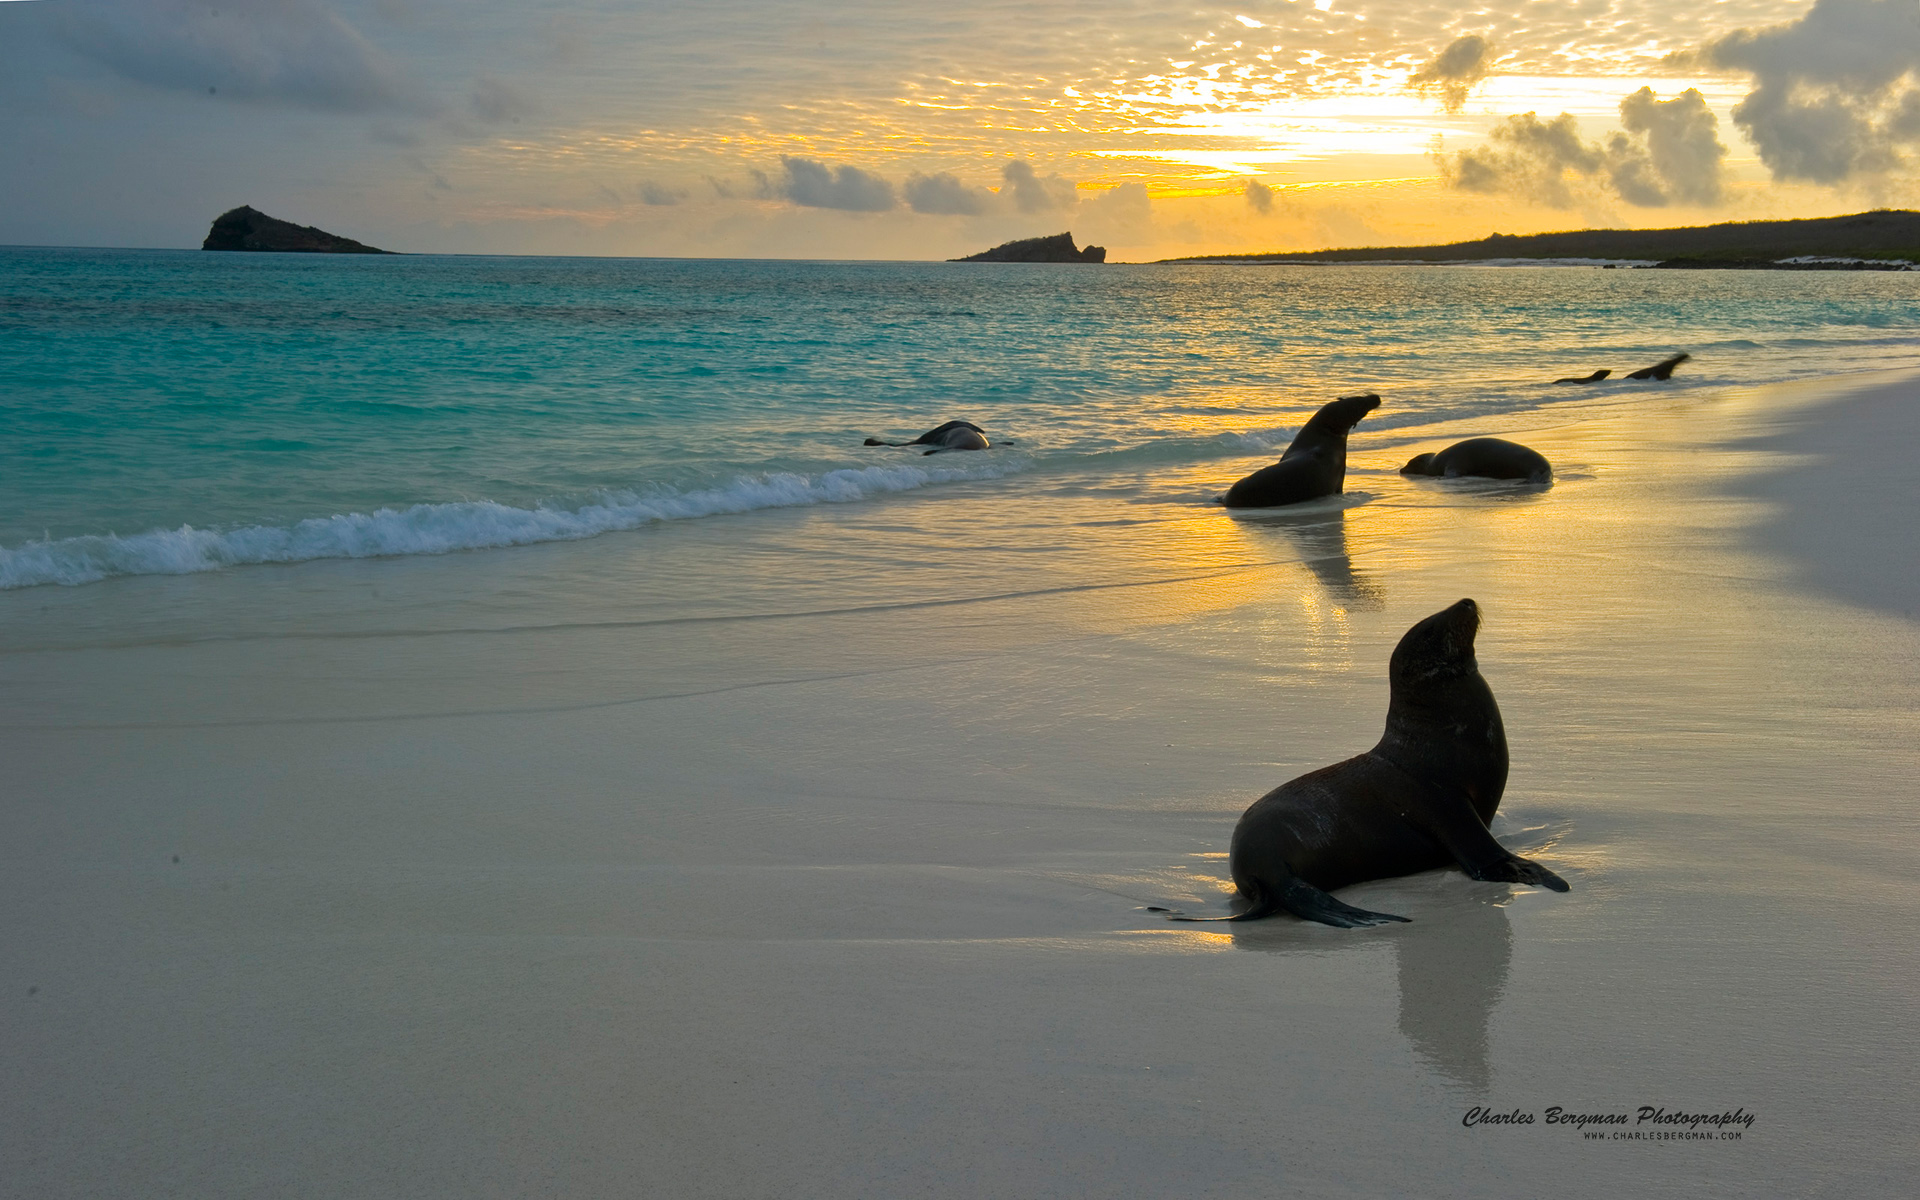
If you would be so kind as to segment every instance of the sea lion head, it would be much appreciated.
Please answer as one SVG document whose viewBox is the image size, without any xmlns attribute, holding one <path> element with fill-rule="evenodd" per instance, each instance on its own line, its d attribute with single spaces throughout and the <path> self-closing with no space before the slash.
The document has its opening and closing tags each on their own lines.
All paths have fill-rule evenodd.
<svg viewBox="0 0 1920 1200">
<path fill-rule="evenodd" d="M 1434 474 L 1431 465 L 1436 455 L 1432 452 L 1427 452 L 1416 456 L 1400 469 L 1399 473 L 1405 475 L 1427 475 Z"/>
<path fill-rule="evenodd" d="M 1416 623 L 1401 639 L 1391 657 L 1389 672 L 1391 686 L 1396 690 L 1405 685 L 1477 674 L 1477 661 L 1474 654 L 1474 641 L 1480 622 L 1480 611 L 1473 599 L 1463 599 L 1455 604 Z"/>
<path fill-rule="evenodd" d="M 1369 393 L 1339 398 L 1324 405 L 1309 421 L 1303 432 L 1310 431 L 1343 437 L 1357 423 L 1380 405 L 1380 397 L 1376 394 Z"/>
</svg>

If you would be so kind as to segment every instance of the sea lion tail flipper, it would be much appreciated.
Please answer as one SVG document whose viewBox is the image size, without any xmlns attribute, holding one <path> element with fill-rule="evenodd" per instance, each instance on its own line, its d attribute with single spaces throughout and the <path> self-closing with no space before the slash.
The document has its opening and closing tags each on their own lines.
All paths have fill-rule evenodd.
<svg viewBox="0 0 1920 1200">
<path fill-rule="evenodd" d="M 1160 907 L 1149 907 L 1147 911 L 1169 913 L 1169 920 L 1194 923 L 1241 921 L 1262 919 L 1286 910 L 1280 904 L 1267 900 L 1262 900 L 1244 912 L 1225 916 L 1197 917 Z"/>
<path fill-rule="evenodd" d="M 1341 902 L 1326 892 L 1297 878 L 1292 878 L 1279 887 L 1276 895 L 1262 897 L 1247 911 L 1227 916 L 1195 917 L 1158 907 L 1149 907 L 1147 911 L 1169 913 L 1169 920 L 1193 923 L 1254 921 L 1286 912 L 1302 919 L 1342 928 L 1366 927 L 1396 922 L 1409 922 L 1410 918 L 1361 909 Z"/>
<path fill-rule="evenodd" d="M 1276 906 L 1300 918 L 1342 928 L 1366 927 L 1395 922 L 1410 922 L 1409 918 L 1392 914 L 1369 911 L 1345 904 L 1324 891 L 1296 877 L 1289 880 L 1280 888 Z"/>
</svg>

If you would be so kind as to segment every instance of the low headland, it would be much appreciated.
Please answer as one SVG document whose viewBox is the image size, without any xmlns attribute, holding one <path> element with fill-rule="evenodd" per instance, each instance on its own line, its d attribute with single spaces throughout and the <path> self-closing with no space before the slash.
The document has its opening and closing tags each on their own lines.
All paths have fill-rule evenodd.
<svg viewBox="0 0 1920 1200">
<path fill-rule="evenodd" d="M 1077 249 L 1070 231 L 1055 235 L 1010 241 L 985 251 L 948 261 L 957 262 L 1079 263 L 1105 263 L 1106 253 L 1105 247 L 1091 245 Z"/>
<path fill-rule="evenodd" d="M 395 254 L 310 226 L 299 226 L 243 205 L 220 215 L 214 221 L 202 246 L 202 250 L 364 254 Z"/>
<path fill-rule="evenodd" d="M 1920 261 L 1920 211 L 1878 210 L 1838 217 L 1797 220 L 1730 222 L 1706 226 L 1647 230 L 1595 229 L 1519 236 L 1496 233 L 1479 240 L 1438 245 L 1331 249 L 1317 251 L 1199 256 L 1160 261 L 1176 263 L 1265 264 L 1390 263 L 1467 263 L 1494 260 L 1604 260 L 1671 269 L 1908 270 Z"/>
</svg>

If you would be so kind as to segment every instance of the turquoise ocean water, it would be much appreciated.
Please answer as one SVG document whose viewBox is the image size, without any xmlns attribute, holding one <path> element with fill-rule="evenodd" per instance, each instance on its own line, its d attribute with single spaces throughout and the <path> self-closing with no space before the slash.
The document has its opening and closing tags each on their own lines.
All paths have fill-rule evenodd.
<svg viewBox="0 0 1920 1200">
<path fill-rule="evenodd" d="M 1336 394 L 1373 389 L 1386 400 L 1358 433 L 1388 447 L 1395 431 L 1466 418 L 1520 424 L 1543 409 L 1920 363 L 1920 276 L 1905 273 L 1691 272 L 1577 268 L 1056 266 L 209 254 L 198 252 L 9 248 L 0 261 L 0 590 L 318 559 L 445 553 L 581 538 L 762 508 L 862 502 L 986 481 L 1041 501 L 1123 475 L 1139 495 L 1198 504 L 1284 445 L 1305 415 Z M 952 417 L 975 420 L 1000 444 L 984 455 L 862 448 L 866 435 L 903 439 Z M 1682 349 L 1696 356 L 1669 383 L 1555 387 L 1548 381 L 1608 366 L 1619 375 Z"/>
</svg>

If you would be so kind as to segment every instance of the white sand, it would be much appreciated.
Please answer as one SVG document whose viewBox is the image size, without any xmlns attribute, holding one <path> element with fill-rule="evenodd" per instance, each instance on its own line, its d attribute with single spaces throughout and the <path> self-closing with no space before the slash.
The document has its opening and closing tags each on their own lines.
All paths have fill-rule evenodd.
<svg viewBox="0 0 1920 1200">
<path fill-rule="evenodd" d="M 1843 385 L 1639 401 L 1556 428 L 1517 431 L 1562 468 L 1547 494 L 1398 478 L 1409 442 L 1356 440 L 1347 514 L 1248 520 L 1147 495 L 1015 513 L 986 484 L 866 506 L 728 517 L 742 578 L 733 590 L 691 589 L 712 534 L 671 529 L 445 559 L 315 564 L 0 594 L 0 906 L 0 1193 L 9 1196 L 1349 1196 L 1893 1195 L 1911 1186 L 1916 899 L 1913 473 L 1920 385 L 1868 379 L 1879 389 L 1821 408 Z M 1227 834 L 1242 807 L 1281 780 L 1371 745 L 1384 712 L 1386 654 L 1411 622 L 1466 594 L 1487 610 L 1479 657 L 1506 713 L 1515 767 L 1496 833 L 1572 881 L 1564 897 L 1438 873 L 1352 888 L 1344 899 L 1415 918 L 1396 929 L 1342 932 L 1279 918 L 1219 933 L 1164 925 L 1144 904 L 1220 905 Z M 1639 1106 L 1755 1114 L 1739 1141 L 1604 1141 L 1545 1126 L 1463 1128 L 1472 1106 L 1634 1113 Z M 887 530 L 896 506 L 950 505 L 953 545 L 903 547 Z M 1057 521 L 1058 550 L 1021 559 L 994 530 Z M 810 554 L 859 545 L 867 573 L 821 582 Z M 835 593 L 923 605 L 820 614 Z"/>
</svg>

